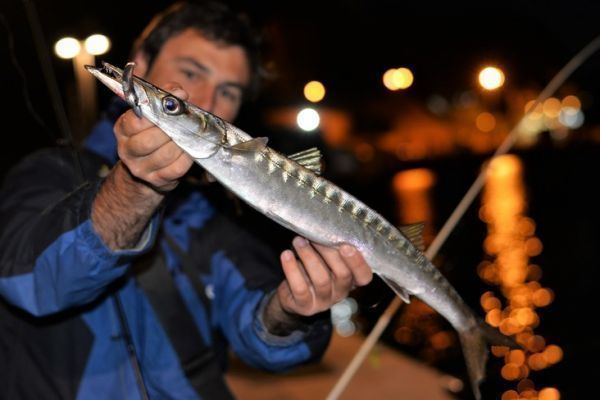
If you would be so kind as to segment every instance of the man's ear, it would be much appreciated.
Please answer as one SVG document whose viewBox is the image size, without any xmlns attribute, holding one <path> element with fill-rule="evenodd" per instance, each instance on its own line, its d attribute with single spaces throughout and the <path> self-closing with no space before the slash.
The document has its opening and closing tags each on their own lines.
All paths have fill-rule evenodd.
<svg viewBox="0 0 600 400">
<path fill-rule="evenodd" d="M 136 65 L 135 64 L 134 74 L 140 77 L 145 77 L 147 72 L 148 72 L 148 62 L 147 57 L 142 51 L 138 51 L 135 56 L 133 61 L 134 61 Z"/>
</svg>

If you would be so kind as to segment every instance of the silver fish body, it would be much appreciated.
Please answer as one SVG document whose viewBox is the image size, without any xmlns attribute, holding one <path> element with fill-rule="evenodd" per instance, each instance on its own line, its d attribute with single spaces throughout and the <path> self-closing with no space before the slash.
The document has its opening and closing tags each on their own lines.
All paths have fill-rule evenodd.
<svg viewBox="0 0 600 400">
<path fill-rule="evenodd" d="M 358 248 L 370 266 L 398 295 L 407 301 L 410 294 L 418 297 L 446 318 L 458 332 L 463 348 L 472 387 L 476 397 L 480 398 L 478 386 L 484 377 L 488 341 L 508 345 L 513 343 L 481 322 L 439 271 L 405 235 L 376 212 L 337 186 L 300 164 L 268 147 L 264 138 L 254 138 L 232 125 L 209 113 L 170 94 L 137 77 L 133 77 L 133 85 L 127 84 L 136 94 L 123 92 L 123 71 L 105 62 L 103 69 L 86 66 L 89 71 L 118 95 L 126 99 L 136 98 L 135 110 L 158 126 L 176 143 L 217 180 L 254 208 L 285 227 L 317 243 L 332 246 L 348 243 Z"/>
<path fill-rule="evenodd" d="M 223 147 L 210 158 L 195 160 L 220 182 L 253 207 L 276 222 L 314 242 L 330 246 L 338 246 L 346 242 L 358 248 L 374 272 L 389 282 L 395 283 L 394 291 L 401 288 L 425 301 L 439 312 L 455 326 L 460 327 L 475 325 L 476 320 L 449 283 L 423 254 L 401 232 L 373 210 L 334 184 L 266 146 L 258 151 L 234 150 Z M 235 129 L 234 134 L 240 135 L 239 130 Z"/>
</svg>

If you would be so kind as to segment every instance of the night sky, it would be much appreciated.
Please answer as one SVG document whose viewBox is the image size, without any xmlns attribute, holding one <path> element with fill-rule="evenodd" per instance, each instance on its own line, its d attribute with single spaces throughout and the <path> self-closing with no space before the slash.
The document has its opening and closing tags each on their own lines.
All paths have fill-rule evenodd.
<svg viewBox="0 0 600 400">
<path fill-rule="evenodd" d="M 407 101 L 423 105 L 434 93 L 449 98 L 476 88 L 475 71 L 489 61 L 505 69 L 508 85 L 539 90 L 585 45 L 600 33 L 597 20 L 600 13 L 600 2 L 579 0 L 558 2 L 528 1 L 487 2 L 473 6 L 455 2 L 341 1 L 309 1 L 302 2 L 238 1 L 272 36 L 266 43 L 267 57 L 276 67 L 278 78 L 266 86 L 263 96 L 243 110 L 237 124 L 256 137 L 258 129 L 264 129 L 263 110 L 302 103 L 302 87 L 308 80 L 319 79 L 328 89 L 325 105 L 346 110 L 364 137 L 387 126 L 377 116 L 404 110 L 392 108 Z M 556 292 L 555 302 L 542 311 L 539 333 L 563 348 L 565 356 L 561 364 L 530 376 L 539 385 L 556 386 L 567 399 L 583 398 L 582 393 L 592 393 L 600 371 L 600 348 L 592 327 L 600 305 L 597 288 L 600 277 L 597 253 L 600 197 L 594 193 L 600 161 L 600 143 L 580 139 L 561 147 L 545 141 L 532 149 L 519 152 L 524 164 L 529 216 L 535 220 L 544 251 L 534 260 L 544 271 L 541 283 Z M 2 0 L 0 7 L 0 72 L 4 99 L 3 118 L 17 129 L 4 127 L 4 143 L 0 151 L 0 176 L 15 162 L 30 151 L 57 142 L 60 136 L 22 0 Z M 116 65 L 125 64 L 132 41 L 151 15 L 172 2 L 164 1 L 89 2 L 37 0 L 35 4 L 46 43 L 49 47 L 64 34 L 82 38 L 98 31 L 112 38 L 112 48 L 102 59 Z M 393 198 L 387 186 L 395 170 L 416 166 L 430 168 L 438 175 L 434 195 L 436 230 L 441 227 L 472 182 L 487 155 L 460 154 L 403 165 L 397 159 L 375 169 L 375 173 L 358 172 L 354 177 L 339 175 L 337 183 L 390 219 L 394 218 Z M 473 270 L 483 257 L 482 244 L 485 228 L 472 206 L 441 251 L 442 270 L 474 309 L 479 310 L 479 297 L 486 289 Z M 600 118 L 600 54 L 594 55 L 566 83 L 582 96 L 586 121 L 581 130 L 597 128 Z M 415 84 L 406 92 L 390 94 L 380 82 L 384 70 L 399 66 L 408 66 L 415 74 Z M 51 54 L 51 63 L 64 103 L 73 95 L 72 62 L 58 59 Z M 374 318 L 391 295 L 372 295 L 384 286 L 377 281 L 364 293 L 366 318 Z M 492 377 L 483 389 L 488 398 L 499 398 L 499 393 L 515 386 Z M 461 354 L 450 354 L 436 366 L 461 375 Z M 98 88 L 100 106 L 105 105 L 111 96 L 105 88 Z M 497 374 L 500 364 L 492 362 L 489 375 Z M 25 84 L 33 113 L 29 110 L 23 91 Z M 25 76 L 24 81 L 13 63 L 16 59 Z M 412 348 L 400 349 L 418 357 Z"/>
</svg>

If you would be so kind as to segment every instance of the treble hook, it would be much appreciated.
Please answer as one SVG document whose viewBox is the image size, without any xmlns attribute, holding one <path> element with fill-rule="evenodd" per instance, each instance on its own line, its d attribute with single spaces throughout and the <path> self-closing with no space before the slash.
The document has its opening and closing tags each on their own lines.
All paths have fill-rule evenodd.
<svg viewBox="0 0 600 400">
<path fill-rule="evenodd" d="M 135 62 L 128 62 L 125 66 L 123 70 L 122 77 L 122 87 L 125 99 L 129 104 L 138 118 L 142 118 L 141 108 L 139 105 L 139 99 L 136 93 L 134 88 L 133 77 L 133 71 L 135 67 Z"/>
</svg>

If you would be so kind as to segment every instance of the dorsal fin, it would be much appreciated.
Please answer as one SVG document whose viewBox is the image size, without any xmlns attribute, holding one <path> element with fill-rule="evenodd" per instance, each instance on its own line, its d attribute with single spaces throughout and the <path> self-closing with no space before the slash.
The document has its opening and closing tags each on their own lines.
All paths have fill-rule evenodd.
<svg viewBox="0 0 600 400">
<path fill-rule="evenodd" d="M 263 137 L 258 137 L 250 140 L 238 143 L 230 147 L 230 149 L 240 151 L 248 151 L 259 152 L 263 150 L 266 146 L 269 138 Z"/>
<path fill-rule="evenodd" d="M 410 294 L 407 289 L 404 288 L 400 286 L 395 282 L 391 279 L 383 275 L 379 275 L 382 279 L 405 303 L 409 304 L 410 302 Z"/>
<path fill-rule="evenodd" d="M 425 245 L 423 239 L 423 231 L 425 223 L 420 221 L 419 223 L 410 224 L 408 225 L 400 226 L 399 229 L 410 241 L 413 245 L 421 251 L 424 251 Z"/>
<path fill-rule="evenodd" d="M 319 149 L 315 147 L 309 149 L 298 152 L 288 156 L 288 158 L 296 162 L 306 168 L 319 175 L 321 174 L 321 159 L 322 155 Z"/>
</svg>

